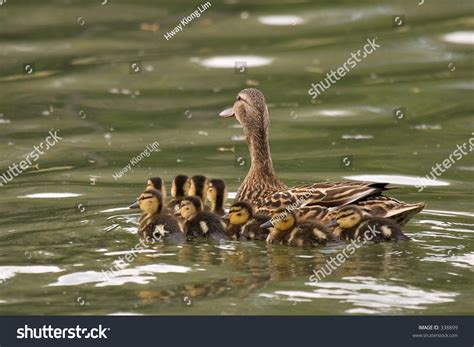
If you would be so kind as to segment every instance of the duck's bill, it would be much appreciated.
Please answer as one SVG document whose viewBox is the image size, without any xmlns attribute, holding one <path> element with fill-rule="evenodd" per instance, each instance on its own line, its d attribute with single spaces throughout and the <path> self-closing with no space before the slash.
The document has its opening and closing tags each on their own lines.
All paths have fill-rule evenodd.
<svg viewBox="0 0 474 347">
<path fill-rule="evenodd" d="M 260 228 L 269 228 L 273 226 L 272 221 L 270 220 L 260 225 Z"/>
<path fill-rule="evenodd" d="M 219 116 L 225 118 L 231 117 L 235 116 L 233 109 L 234 108 L 230 108 L 226 109 L 221 112 L 220 112 Z"/>
<path fill-rule="evenodd" d="M 175 205 L 174 207 L 173 214 L 176 216 L 180 216 L 181 214 L 181 213 L 179 205 Z"/>
<path fill-rule="evenodd" d="M 139 202 L 137 201 L 135 202 L 129 206 L 129 209 L 135 209 L 139 208 Z"/>
<path fill-rule="evenodd" d="M 333 227 L 337 225 L 338 224 L 336 220 L 334 220 L 330 221 L 327 225 L 326 223 L 326 227 L 332 228 Z"/>
</svg>

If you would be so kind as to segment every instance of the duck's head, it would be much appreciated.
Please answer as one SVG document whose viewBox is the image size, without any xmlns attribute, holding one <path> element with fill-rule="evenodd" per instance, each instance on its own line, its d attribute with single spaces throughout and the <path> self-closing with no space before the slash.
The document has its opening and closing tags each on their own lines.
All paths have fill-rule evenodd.
<svg viewBox="0 0 474 347">
<path fill-rule="evenodd" d="M 225 110 L 220 113 L 220 116 L 225 118 L 234 117 L 238 120 L 243 127 L 245 131 L 249 131 L 261 129 L 262 125 L 266 129 L 269 123 L 269 115 L 264 95 L 259 90 L 252 88 L 248 88 L 239 92 L 234 103 L 233 107 Z"/>
<path fill-rule="evenodd" d="M 267 222 L 261 225 L 262 228 L 274 227 L 276 229 L 280 231 L 286 231 L 294 227 L 296 223 L 296 217 L 294 213 L 285 209 L 278 209 L 272 213 L 272 218 Z"/>
<path fill-rule="evenodd" d="M 153 215 L 157 213 L 161 213 L 163 206 L 163 201 L 161 193 L 155 189 L 147 189 L 137 198 L 136 202 L 129 206 L 129 208 L 140 208 L 145 214 Z"/>
<path fill-rule="evenodd" d="M 363 217 L 362 210 L 358 207 L 354 205 L 350 205 L 342 208 L 337 211 L 334 221 L 329 225 L 334 226 L 336 225 L 343 229 L 350 229 L 354 227 L 360 223 Z"/>
<path fill-rule="evenodd" d="M 203 208 L 201 199 L 199 197 L 195 196 L 189 196 L 182 200 L 180 204 L 180 211 L 181 217 L 185 219 L 189 219 L 199 212 L 201 212 Z"/>
<path fill-rule="evenodd" d="M 190 196 L 197 196 L 201 198 L 203 200 L 205 199 L 205 195 L 207 191 L 209 184 L 209 182 L 205 176 L 200 175 L 196 175 L 191 178 L 188 194 Z"/>
<path fill-rule="evenodd" d="M 213 179 L 209 181 L 209 183 L 206 194 L 206 198 L 214 205 L 222 207 L 224 204 L 227 198 L 227 193 L 226 186 L 224 181 L 219 179 Z"/>
<path fill-rule="evenodd" d="M 160 191 L 161 194 L 164 199 L 166 196 L 166 190 L 164 185 L 164 181 L 159 177 L 152 177 L 147 180 L 147 184 L 146 189 L 154 189 Z"/>
<path fill-rule="evenodd" d="M 237 202 L 232 205 L 229 210 L 229 220 L 230 224 L 235 225 L 242 225 L 244 224 L 253 217 L 253 209 L 251 205 L 245 202 Z"/>
<path fill-rule="evenodd" d="M 189 177 L 185 175 L 177 175 L 173 180 L 172 184 L 171 193 L 172 197 L 175 198 L 182 198 L 188 195 L 188 193 L 191 183 L 191 181 Z"/>
</svg>

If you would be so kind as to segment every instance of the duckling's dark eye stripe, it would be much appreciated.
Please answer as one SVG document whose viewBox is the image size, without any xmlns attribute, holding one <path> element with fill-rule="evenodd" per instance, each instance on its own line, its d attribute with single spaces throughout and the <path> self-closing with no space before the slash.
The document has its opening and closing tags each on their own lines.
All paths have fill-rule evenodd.
<svg viewBox="0 0 474 347">
<path fill-rule="evenodd" d="M 153 196 L 148 196 L 146 197 L 141 197 L 136 200 L 140 201 L 145 200 L 153 198 Z"/>
<path fill-rule="evenodd" d="M 339 218 L 343 218 L 348 216 L 353 215 L 353 212 L 348 212 L 350 213 L 343 213 L 338 216 Z"/>
</svg>

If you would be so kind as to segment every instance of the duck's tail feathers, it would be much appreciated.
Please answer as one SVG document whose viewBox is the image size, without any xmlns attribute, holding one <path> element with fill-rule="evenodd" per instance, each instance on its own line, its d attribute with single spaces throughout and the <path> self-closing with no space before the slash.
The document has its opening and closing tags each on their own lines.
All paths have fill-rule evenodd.
<svg viewBox="0 0 474 347">
<path fill-rule="evenodd" d="M 400 226 L 404 226 L 412 217 L 420 212 L 424 209 L 426 205 L 423 201 L 419 203 L 409 204 L 405 204 L 395 209 L 388 211 L 384 217 L 389 218 L 397 222 Z"/>
<path fill-rule="evenodd" d="M 379 183 L 375 182 L 369 184 L 370 187 L 377 188 L 381 191 L 389 190 L 393 189 L 397 189 L 400 187 L 390 183 Z"/>
</svg>

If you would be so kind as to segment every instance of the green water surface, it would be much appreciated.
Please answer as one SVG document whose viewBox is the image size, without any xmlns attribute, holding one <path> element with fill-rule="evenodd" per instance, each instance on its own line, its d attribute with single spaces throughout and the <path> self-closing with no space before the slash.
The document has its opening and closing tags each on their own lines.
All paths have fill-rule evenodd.
<svg viewBox="0 0 474 347">
<path fill-rule="evenodd" d="M 33 165 L 0 188 L 0 314 L 189 314 L 246 315 L 447 314 L 473 314 L 474 221 L 473 202 L 474 154 L 467 153 L 421 192 L 413 185 L 474 135 L 473 68 L 474 6 L 471 0 L 381 1 L 249 1 L 211 1 L 211 6 L 169 40 L 163 36 L 204 3 L 192 1 L 86 1 L 6 1 L 0 7 L 0 174 L 6 174 L 10 165 L 19 163 L 55 129 L 62 139 L 43 153 Z M 218 119 L 218 112 L 231 105 L 238 91 L 247 87 L 257 87 L 265 93 L 271 116 L 271 149 L 276 172 L 287 185 L 351 178 L 387 180 L 401 186 L 388 194 L 409 202 L 425 201 L 428 207 L 404 228 L 413 241 L 365 245 L 328 277 L 315 284 L 308 277 L 342 249 L 298 249 L 255 242 L 214 244 L 198 241 L 179 246 L 157 245 L 135 253 L 138 214 L 125 209 L 143 189 L 148 176 L 162 175 L 168 187 L 175 174 L 200 174 L 225 180 L 234 193 L 248 170 L 249 158 L 242 131 L 235 120 Z M 318 82 L 374 37 L 380 47 L 313 101 L 307 92 L 311 84 Z M 132 170 L 116 180 L 113 176 L 156 141 L 160 149 L 134 165 Z M 130 261 L 110 279 L 102 275 L 128 255 Z"/>
</svg>

